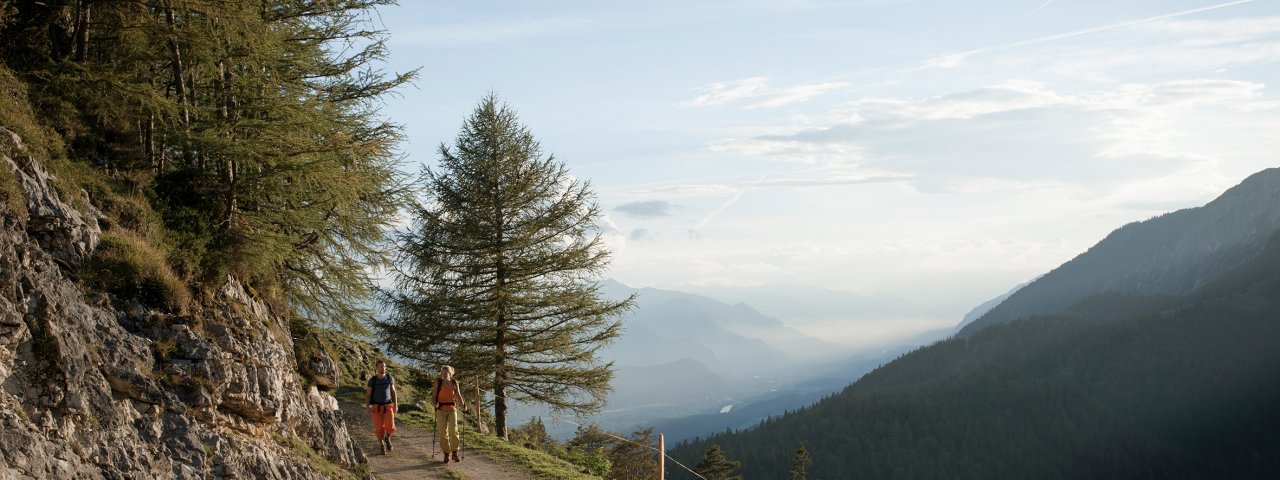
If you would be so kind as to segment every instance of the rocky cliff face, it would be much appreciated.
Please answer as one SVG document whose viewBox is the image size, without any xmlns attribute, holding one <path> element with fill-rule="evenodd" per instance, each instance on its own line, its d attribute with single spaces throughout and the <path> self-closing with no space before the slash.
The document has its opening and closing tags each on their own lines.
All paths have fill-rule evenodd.
<svg viewBox="0 0 1280 480">
<path fill-rule="evenodd" d="M 345 470 L 326 471 L 304 458 L 313 452 L 342 468 L 366 462 L 350 437 L 334 397 L 319 388 L 333 388 L 335 368 L 323 352 L 313 352 L 300 370 L 287 324 L 231 278 L 190 314 L 179 315 L 152 310 L 137 302 L 84 291 L 67 274 L 93 254 L 100 230 L 93 208 L 75 209 L 50 185 L 50 175 L 25 150 L 20 139 L 5 130 L 0 131 L 0 169 L 14 170 L 24 192 L 29 219 L 0 216 L 0 480 L 22 478 L 328 478 Z"/>
</svg>

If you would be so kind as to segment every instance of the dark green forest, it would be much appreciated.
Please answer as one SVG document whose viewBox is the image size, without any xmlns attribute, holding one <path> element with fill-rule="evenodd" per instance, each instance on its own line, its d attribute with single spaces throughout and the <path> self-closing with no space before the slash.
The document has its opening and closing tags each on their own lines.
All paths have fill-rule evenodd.
<svg viewBox="0 0 1280 480">
<path fill-rule="evenodd" d="M 41 2 L 0 1 L 0 87 L 4 92 L 0 125 L 16 133 L 30 146 L 30 154 L 54 173 L 60 193 L 85 211 L 91 202 L 104 232 L 94 260 L 75 274 L 88 285 L 175 312 L 198 308 L 200 295 L 222 285 L 228 277 L 236 277 L 276 310 L 310 322 L 359 330 L 370 313 L 362 306 L 372 287 L 367 268 L 387 261 L 384 233 L 397 211 L 407 205 L 409 180 L 399 168 L 400 128 L 381 117 L 378 110 L 392 89 L 409 81 L 414 73 L 392 74 L 381 72 L 385 35 L 371 22 L 376 8 L 390 0 L 53 0 Z"/>
<path fill-rule="evenodd" d="M 1167 479 L 1280 478 L 1280 234 L 1260 256 L 1186 297 L 1137 298 L 1115 294 L 1089 298 L 1061 315 L 1039 317 L 985 328 L 970 336 L 952 338 L 906 354 L 823 401 L 740 432 L 726 432 L 678 446 L 672 454 L 682 461 L 696 462 L 711 445 L 719 445 L 730 459 L 741 460 L 744 478 L 786 478 L 791 459 L 791 447 L 803 441 L 813 458 L 809 479 L 903 478 L 1032 479 Z"/>
</svg>

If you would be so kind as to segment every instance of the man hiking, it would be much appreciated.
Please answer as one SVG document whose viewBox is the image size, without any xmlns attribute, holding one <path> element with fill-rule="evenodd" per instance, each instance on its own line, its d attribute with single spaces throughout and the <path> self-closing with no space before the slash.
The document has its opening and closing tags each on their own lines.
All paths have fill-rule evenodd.
<svg viewBox="0 0 1280 480">
<path fill-rule="evenodd" d="M 460 440 L 458 428 L 457 405 L 465 405 L 458 382 L 453 377 L 455 372 L 453 367 L 446 365 L 441 368 L 440 376 L 436 382 L 432 397 L 435 409 L 435 417 L 437 428 L 437 434 L 444 453 L 443 463 L 448 463 L 451 454 L 453 462 L 460 462 L 459 452 Z"/>
<path fill-rule="evenodd" d="M 376 365 L 375 375 L 369 378 L 365 398 L 365 407 L 372 410 L 375 435 L 378 439 L 382 454 L 386 454 L 393 449 L 389 438 L 396 430 L 394 418 L 398 400 L 393 377 L 386 373 L 386 362 L 380 359 Z"/>
</svg>

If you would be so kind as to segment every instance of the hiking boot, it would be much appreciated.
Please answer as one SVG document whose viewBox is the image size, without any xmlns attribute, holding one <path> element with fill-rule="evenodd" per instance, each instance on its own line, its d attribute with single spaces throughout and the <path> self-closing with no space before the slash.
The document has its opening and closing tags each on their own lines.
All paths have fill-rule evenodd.
<svg viewBox="0 0 1280 480">
<path fill-rule="evenodd" d="M 383 440 L 385 447 L 386 452 L 391 452 L 393 449 L 392 445 L 390 441 L 390 435 L 387 435 Z"/>
<path fill-rule="evenodd" d="M 455 462 L 460 462 L 461 460 L 458 451 L 455 450 L 452 454 L 452 460 Z"/>
<path fill-rule="evenodd" d="M 442 463 L 448 463 L 449 461 L 449 454 L 448 452 L 444 452 L 443 454 L 443 458 Z"/>
<path fill-rule="evenodd" d="M 387 449 L 386 445 L 383 441 L 379 441 L 380 452 L 383 456 L 387 454 Z"/>
</svg>

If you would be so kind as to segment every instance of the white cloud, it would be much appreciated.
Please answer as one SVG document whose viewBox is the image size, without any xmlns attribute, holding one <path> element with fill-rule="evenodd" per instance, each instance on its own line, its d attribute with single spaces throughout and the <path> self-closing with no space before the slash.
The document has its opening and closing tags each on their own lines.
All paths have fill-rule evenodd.
<svg viewBox="0 0 1280 480">
<path fill-rule="evenodd" d="M 827 82 L 812 84 L 803 84 L 777 88 L 769 86 L 769 79 L 765 77 L 753 77 L 729 82 L 718 82 L 696 88 L 701 94 L 691 99 L 678 103 L 681 108 L 717 106 L 748 99 L 758 100 L 744 107 L 746 109 L 778 107 L 803 102 L 826 93 L 846 88 L 850 85 L 845 82 Z"/>
<path fill-rule="evenodd" d="M 601 215 L 599 222 L 596 226 L 601 236 L 605 248 L 614 255 L 620 255 L 625 251 L 627 244 L 628 234 L 619 229 L 616 223 L 607 215 Z"/>
<path fill-rule="evenodd" d="M 838 142 L 816 143 L 797 140 L 780 140 L 769 138 L 729 138 L 712 142 L 707 149 L 713 152 L 728 152 L 775 159 L 790 162 L 808 164 L 834 160 L 849 161 L 861 158 L 863 149 L 855 144 Z"/>
<path fill-rule="evenodd" d="M 747 98 L 753 98 L 762 94 L 767 88 L 768 79 L 764 77 L 754 77 L 730 82 L 708 84 L 698 88 L 702 94 L 692 99 L 680 103 L 681 108 L 715 106 Z"/>
<path fill-rule="evenodd" d="M 680 184 L 632 192 L 633 195 L 639 197 L 691 197 L 720 196 L 734 193 L 736 189 L 730 186 L 721 184 Z"/>
<path fill-rule="evenodd" d="M 1273 39 L 1280 34 L 1280 17 L 1273 16 L 1269 17 L 1237 18 L 1218 20 L 1170 20 L 1145 24 L 1138 28 L 1143 32 L 1156 35 L 1166 35 L 1178 37 L 1181 44 L 1192 47 L 1201 47 L 1225 45 L 1269 39 Z"/>
<path fill-rule="evenodd" d="M 1078 30 L 1012 42 L 938 56 L 927 60 L 917 67 L 907 70 L 911 72 L 934 69 L 953 69 L 966 65 L 969 58 L 977 55 L 1003 51 L 1042 44 L 1114 30 L 1136 27 L 1159 22 L 1164 22 L 1176 18 L 1253 2 L 1253 0 L 1237 0 L 1235 1 L 1207 6 L 1161 15 L 1149 17 Z"/>
<path fill-rule="evenodd" d="M 824 83 L 809 84 L 786 87 L 778 91 L 765 95 L 767 98 L 759 102 L 746 106 L 745 109 L 750 109 L 782 106 L 805 101 L 825 93 L 846 88 L 850 85 L 845 82 L 828 82 Z"/>
<path fill-rule="evenodd" d="M 1253 142 L 1276 142 L 1264 123 L 1251 122 L 1242 116 L 1274 101 L 1264 95 L 1263 84 L 1225 79 L 1194 79 L 1145 84 L 1127 84 L 1101 89 L 1062 92 L 1038 81 L 1012 80 L 988 87 L 925 98 L 870 98 L 851 102 L 827 114 L 798 118 L 801 128 L 774 127 L 791 133 L 727 138 L 711 143 L 708 149 L 810 166 L 756 182 L 751 187 L 845 185 L 888 181 L 907 182 L 923 193 L 1017 193 L 1058 191 L 1083 199 L 1098 199 L 1141 178 L 1150 178 L 1153 172 L 1180 172 L 1198 167 L 1222 154 L 1214 148 L 1230 146 L 1206 137 L 1203 129 L 1228 122 L 1239 127 L 1239 135 L 1252 135 Z"/>
<path fill-rule="evenodd" d="M 893 117 L 935 120 L 946 119 L 965 119 L 988 114 L 1027 109 L 1078 104 L 1081 100 L 1060 95 L 1049 89 L 1044 83 L 1027 80 L 1014 79 L 1000 84 L 971 91 L 936 96 L 917 101 L 887 98 L 871 98 L 858 101 L 852 104 L 860 118 L 877 117 Z"/>
</svg>

